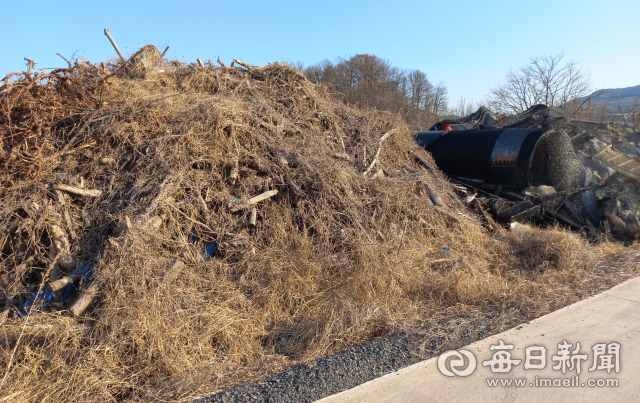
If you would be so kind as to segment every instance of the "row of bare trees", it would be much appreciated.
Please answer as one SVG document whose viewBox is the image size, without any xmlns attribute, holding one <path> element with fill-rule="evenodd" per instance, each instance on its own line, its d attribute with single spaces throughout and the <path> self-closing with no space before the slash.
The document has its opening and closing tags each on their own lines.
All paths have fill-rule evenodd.
<svg viewBox="0 0 640 403">
<path fill-rule="evenodd" d="M 330 87 L 345 103 L 365 108 L 373 108 L 400 113 L 407 123 L 425 129 L 445 116 L 467 116 L 483 104 L 499 114 L 510 115 L 522 112 L 537 104 L 542 104 L 552 107 L 562 107 L 584 119 L 603 122 L 614 121 L 640 128 L 640 100 L 631 105 L 626 103 L 615 108 L 615 98 L 605 102 L 594 102 L 601 92 L 594 91 L 588 74 L 575 61 L 564 61 L 564 54 L 548 55 L 531 58 L 528 64 L 517 70 L 510 70 L 503 81 L 491 90 L 489 97 L 482 103 L 468 102 L 463 98 L 449 107 L 447 89 L 442 83 L 434 85 L 423 71 L 402 69 L 392 65 L 389 61 L 371 54 L 359 54 L 346 58 L 339 58 L 334 62 L 327 60 L 311 66 L 296 65 L 310 80 Z"/>
<path fill-rule="evenodd" d="M 359 54 L 346 58 L 339 58 L 334 62 L 326 60 L 309 67 L 298 66 L 311 81 L 324 84 L 331 88 L 342 98 L 345 103 L 365 108 L 373 108 L 400 113 L 408 125 L 419 126 L 424 129 L 442 118 L 447 112 L 447 89 L 442 83 L 434 84 L 428 79 L 426 73 L 419 70 L 405 70 L 392 65 L 389 61 L 371 54 Z"/>
<path fill-rule="evenodd" d="M 613 96 L 597 102 L 588 102 L 577 115 L 581 118 L 590 121 L 602 123 L 614 122 L 623 125 L 631 126 L 635 131 L 640 131 L 640 98 L 636 98 L 631 102 L 621 102 L 620 97 Z"/>
</svg>

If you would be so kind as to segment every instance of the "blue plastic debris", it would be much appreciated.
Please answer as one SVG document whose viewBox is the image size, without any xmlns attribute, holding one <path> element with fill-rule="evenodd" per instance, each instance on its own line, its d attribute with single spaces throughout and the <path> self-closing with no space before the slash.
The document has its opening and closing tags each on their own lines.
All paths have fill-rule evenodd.
<svg viewBox="0 0 640 403">
<path fill-rule="evenodd" d="M 53 292 L 47 290 L 43 290 L 39 292 L 33 292 L 29 300 L 24 303 L 18 310 L 21 316 L 25 316 L 31 311 L 35 311 L 39 309 L 37 308 L 35 309 L 31 308 L 36 300 L 42 300 L 42 308 L 46 307 L 52 302 L 53 296 Z"/>
<path fill-rule="evenodd" d="M 202 258 L 205 259 L 210 258 L 208 257 L 214 256 L 217 251 L 218 247 L 217 243 L 215 241 L 209 245 L 201 254 Z"/>
<path fill-rule="evenodd" d="M 218 249 L 218 245 L 215 241 L 208 245 L 205 249 L 201 254 L 202 259 L 205 260 L 210 257 L 214 256 Z M 191 244 L 196 245 L 198 241 L 198 234 L 196 233 L 191 233 L 193 234 L 188 235 L 187 239 Z M 179 241 L 179 237 L 178 239 L 177 237 L 175 241 Z"/>
<path fill-rule="evenodd" d="M 447 246 L 447 247 L 442 248 L 441 255 L 442 258 L 446 257 L 448 252 L 450 251 L 450 247 Z"/>
<path fill-rule="evenodd" d="M 46 308 L 53 300 L 55 293 L 45 289 L 39 292 L 33 292 L 30 298 L 21 306 L 18 309 L 19 314 L 23 316 L 27 315 L 29 311 L 36 312 L 39 308 L 31 308 L 36 301 L 40 300 L 42 303 L 41 308 L 42 308 Z M 92 280 L 94 269 L 98 264 L 93 265 L 86 265 L 78 269 L 71 273 L 72 276 L 77 276 L 81 278 L 81 284 L 86 284 Z M 74 284 L 66 286 L 60 300 L 64 301 L 71 292 L 75 291 L 77 287 Z"/>
</svg>

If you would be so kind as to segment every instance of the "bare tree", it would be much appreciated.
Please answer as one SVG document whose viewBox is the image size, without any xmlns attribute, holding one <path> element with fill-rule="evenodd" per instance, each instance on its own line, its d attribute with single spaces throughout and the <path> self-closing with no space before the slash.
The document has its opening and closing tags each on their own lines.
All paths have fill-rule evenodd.
<svg viewBox="0 0 640 403">
<path fill-rule="evenodd" d="M 638 99 L 634 99 L 632 104 L 628 104 L 624 106 L 622 104 L 619 95 L 617 98 L 617 112 L 610 115 L 610 120 L 611 120 L 624 125 L 631 126 L 634 130 L 638 130 L 640 126 L 640 102 Z"/>
<path fill-rule="evenodd" d="M 432 92 L 433 86 L 429 81 L 425 73 L 419 70 L 411 70 L 406 75 L 408 82 L 408 101 L 414 108 L 420 108 L 428 102 L 428 95 Z"/>
<path fill-rule="evenodd" d="M 464 117 L 469 115 L 475 112 L 480 106 L 480 104 L 476 105 L 476 104 L 472 99 L 470 103 L 464 98 L 461 97 L 454 107 L 449 111 L 451 115 L 458 117 Z"/>
<path fill-rule="evenodd" d="M 305 67 L 304 68 L 304 63 L 301 61 L 293 62 L 295 61 L 284 61 L 282 62 L 291 66 L 304 73 Z"/>
<path fill-rule="evenodd" d="M 311 81 L 315 83 L 320 83 L 331 86 L 336 84 L 336 73 L 335 68 L 332 62 L 328 60 L 323 60 L 325 61 L 320 62 L 315 65 L 304 68 L 304 73 L 307 78 Z"/>
<path fill-rule="evenodd" d="M 448 106 L 448 91 L 442 82 L 433 88 L 430 101 L 428 105 L 432 113 L 436 115 L 441 115 L 445 114 Z"/>
<path fill-rule="evenodd" d="M 507 74 L 504 82 L 491 90 L 490 105 L 494 110 L 504 113 L 519 113 L 537 104 L 544 104 L 548 106 L 555 106 L 566 107 L 574 112 L 578 112 L 583 109 L 586 102 L 585 98 L 591 91 L 591 84 L 588 75 L 582 71 L 577 63 L 572 61 L 563 64 L 563 53 L 553 55 L 531 58 L 529 65 L 515 71 L 511 70 Z"/>
</svg>

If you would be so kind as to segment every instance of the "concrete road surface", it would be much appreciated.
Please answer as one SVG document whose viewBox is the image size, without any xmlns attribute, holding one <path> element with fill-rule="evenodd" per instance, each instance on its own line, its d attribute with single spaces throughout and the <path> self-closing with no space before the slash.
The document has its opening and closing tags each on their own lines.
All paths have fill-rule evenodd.
<svg viewBox="0 0 640 403">
<path fill-rule="evenodd" d="M 381 377 L 341 393 L 319 400 L 323 403 L 356 402 L 566 402 L 640 402 L 640 276 L 599 294 L 507 331 Z"/>
</svg>

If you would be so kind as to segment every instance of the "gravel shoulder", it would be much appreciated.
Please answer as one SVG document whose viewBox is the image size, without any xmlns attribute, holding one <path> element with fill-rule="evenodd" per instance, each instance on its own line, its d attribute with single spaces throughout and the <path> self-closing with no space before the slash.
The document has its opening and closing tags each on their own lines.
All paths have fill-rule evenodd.
<svg viewBox="0 0 640 403">
<path fill-rule="evenodd" d="M 443 334 L 437 329 L 426 330 L 410 334 L 400 333 L 366 342 L 333 355 L 321 358 L 309 366 L 301 365 L 296 366 L 287 371 L 272 375 L 262 380 L 244 384 L 196 401 L 198 403 L 267 402 L 271 403 L 292 402 L 312 402 L 322 398 L 354 387 L 371 380 L 411 365 L 435 355 L 443 344 L 449 342 L 446 338 L 436 335 Z M 461 345 L 484 338 L 494 321 L 491 317 L 476 317 L 471 320 L 464 318 L 452 318 L 439 322 L 436 327 L 450 328 L 452 321 L 462 321 L 466 327 L 459 338 Z"/>
</svg>

